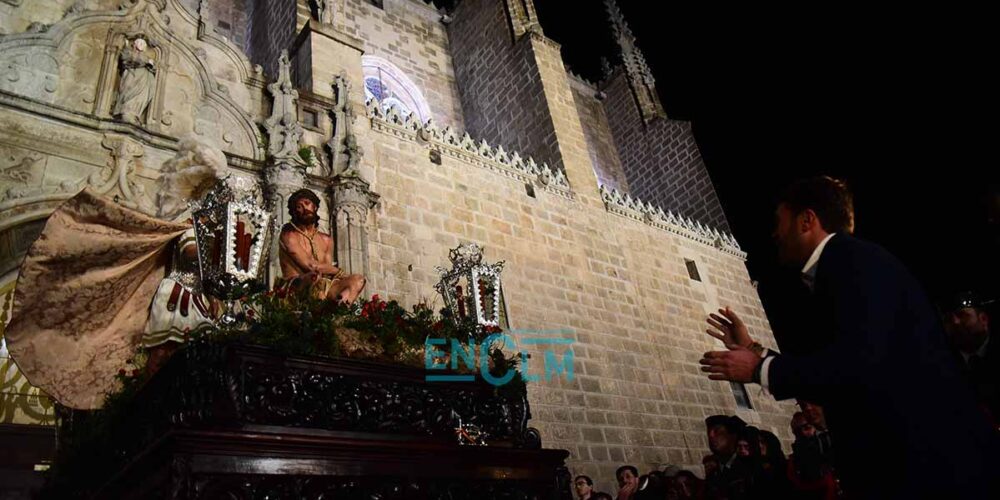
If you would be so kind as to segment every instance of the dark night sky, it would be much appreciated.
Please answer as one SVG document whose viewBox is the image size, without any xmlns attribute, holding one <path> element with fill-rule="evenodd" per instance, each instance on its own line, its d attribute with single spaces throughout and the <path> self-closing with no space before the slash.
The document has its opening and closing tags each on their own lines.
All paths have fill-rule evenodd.
<svg viewBox="0 0 1000 500">
<path fill-rule="evenodd" d="M 988 183 L 997 181 L 995 154 L 985 153 L 986 130 L 968 118 L 985 105 L 976 83 L 982 80 L 986 34 L 968 23 L 974 12 L 953 21 L 943 12 L 852 11 L 786 9 L 734 11 L 719 6 L 694 8 L 686 2 L 618 1 L 654 73 L 663 104 L 670 118 L 689 120 L 736 237 L 749 255 L 748 262 L 752 277 L 761 281 L 761 292 L 767 302 L 767 285 L 776 275 L 770 232 L 773 216 L 773 198 L 785 184 L 798 177 L 825 173 L 846 179 L 855 193 L 857 236 L 878 242 L 904 261 L 934 296 L 957 288 L 976 287 L 996 294 L 996 246 L 989 234 L 984 198 Z M 562 44 L 564 58 L 574 71 L 596 82 L 600 77 L 600 55 L 610 53 L 611 39 L 601 0 L 534 0 L 546 35 Z"/>
</svg>

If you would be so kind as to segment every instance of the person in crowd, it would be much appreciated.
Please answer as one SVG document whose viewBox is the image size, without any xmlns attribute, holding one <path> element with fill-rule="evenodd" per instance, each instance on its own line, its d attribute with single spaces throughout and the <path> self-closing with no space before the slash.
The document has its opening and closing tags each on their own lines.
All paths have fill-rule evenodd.
<svg viewBox="0 0 1000 500">
<path fill-rule="evenodd" d="M 797 403 L 808 422 L 814 426 L 819 433 L 828 431 L 825 414 L 822 407 L 820 405 L 801 399 L 797 399 Z"/>
<path fill-rule="evenodd" d="M 799 411 L 793 414 L 790 425 L 794 436 L 798 439 L 816 436 L 817 431 L 816 428 L 808 420 L 803 412 Z"/>
<path fill-rule="evenodd" d="M 673 480 L 665 477 L 661 471 L 653 471 L 648 474 L 644 474 L 638 478 L 635 492 L 632 497 L 636 500 L 664 500 L 668 494 L 669 484 Z"/>
<path fill-rule="evenodd" d="M 737 445 L 739 437 L 747 424 L 737 416 L 714 415 L 706 418 L 706 430 L 708 435 L 709 447 L 719 467 L 718 471 L 707 478 L 706 491 L 706 496 L 710 498 L 728 498 L 732 499 L 743 498 L 747 495 L 752 479 L 752 471 L 748 462 L 738 459 Z"/>
<path fill-rule="evenodd" d="M 759 443 L 762 460 L 762 466 L 766 472 L 776 470 L 784 472 L 786 464 L 786 458 L 783 452 L 780 440 L 774 433 L 766 430 L 761 430 L 759 434 Z"/>
<path fill-rule="evenodd" d="M 755 464 L 760 461 L 761 456 L 759 442 L 759 428 L 752 426 L 745 426 L 742 430 L 737 440 L 737 453 L 740 458 L 750 463 Z"/>
<path fill-rule="evenodd" d="M 755 481 L 758 498 L 787 498 L 790 493 L 790 485 L 787 478 L 787 462 L 778 437 L 770 431 L 760 430 L 758 442 L 761 456 L 759 478 Z"/>
<path fill-rule="evenodd" d="M 714 454 L 710 454 L 703 457 L 702 462 L 706 480 L 715 476 L 719 471 L 720 467 L 719 463 Z"/>
<path fill-rule="evenodd" d="M 681 470 L 677 475 L 675 479 L 677 486 L 678 499 L 683 500 L 693 500 L 703 498 L 704 492 L 704 482 L 698 478 L 695 474 L 687 470 Z"/>
<path fill-rule="evenodd" d="M 948 336 L 949 343 L 961 369 L 962 375 L 975 392 L 978 404 L 993 424 L 994 429 L 1000 428 L 1000 342 L 991 339 L 991 319 L 987 306 L 992 302 L 983 299 L 973 292 L 959 292 L 943 308 L 945 329 Z"/>
<path fill-rule="evenodd" d="M 631 500 L 638 489 L 638 483 L 639 475 L 638 470 L 635 466 L 629 465 L 623 465 L 616 470 L 616 477 L 619 487 L 619 491 L 617 496 L 617 500 Z"/>
<path fill-rule="evenodd" d="M 593 481 L 589 476 L 583 475 L 579 475 L 574 480 L 574 486 L 578 500 L 591 500 L 594 494 L 593 489 Z"/>
</svg>

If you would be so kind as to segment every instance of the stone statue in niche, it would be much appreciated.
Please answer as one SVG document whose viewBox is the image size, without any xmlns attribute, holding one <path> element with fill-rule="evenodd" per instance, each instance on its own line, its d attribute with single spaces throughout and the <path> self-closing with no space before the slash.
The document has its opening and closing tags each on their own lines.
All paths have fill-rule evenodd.
<svg viewBox="0 0 1000 500">
<path fill-rule="evenodd" d="M 153 98 L 155 86 L 155 78 L 156 66 L 147 42 L 142 36 L 133 39 L 122 50 L 119 57 L 119 65 L 121 73 L 118 88 L 118 94 L 112 112 L 114 117 L 126 122 L 134 124 L 140 124 Z"/>
</svg>

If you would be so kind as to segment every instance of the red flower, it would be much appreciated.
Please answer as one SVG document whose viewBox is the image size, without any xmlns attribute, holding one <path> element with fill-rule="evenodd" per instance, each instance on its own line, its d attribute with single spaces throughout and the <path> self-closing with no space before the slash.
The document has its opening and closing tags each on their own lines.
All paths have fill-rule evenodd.
<svg viewBox="0 0 1000 500">
<path fill-rule="evenodd" d="M 438 331 L 442 330 L 444 326 L 443 321 L 439 320 L 431 325 L 432 330 L 437 332 Z"/>
<path fill-rule="evenodd" d="M 139 374 L 139 370 L 137 369 L 133 369 L 131 373 L 131 377 L 137 377 Z"/>
<path fill-rule="evenodd" d="M 371 300 L 371 302 L 375 302 L 376 303 L 380 301 L 381 300 L 379 295 L 377 294 L 373 294 Z"/>
<path fill-rule="evenodd" d="M 254 317 L 254 310 L 251 309 L 247 311 L 247 316 L 249 319 L 253 319 Z"/>
<path fill-rule="evenodd" d="M 124 377 L 126 374 L 126 370 L 124 369 L 119 369 L 118 374 L 119 376 Z"/>
</svg>

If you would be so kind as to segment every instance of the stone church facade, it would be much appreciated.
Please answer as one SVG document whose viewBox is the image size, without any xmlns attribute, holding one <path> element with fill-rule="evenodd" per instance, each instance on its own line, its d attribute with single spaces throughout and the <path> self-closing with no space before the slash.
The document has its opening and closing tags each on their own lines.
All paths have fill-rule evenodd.
<svg viewBox="0 0 1000 500">
<path fill-rule="evenodd" d="M 788 440 L 789 408 L 750 388 L 709 381 L 698 370 L 702 352 L 720 346 L 704 333 L 706 313 L 730 305 L 745 317 L 754 336 L 773 346 L 769 324 L 695 144 L 689 123 L 667 118 L 640 49 L 613 1 L 606 3 L 611 27 L 622 56 L 599 85 L 566 72 L 558 44 L 544 35 L 531 0 L 463 0 L 447 15 L 418 0 L 0 0 L 0 318 L 6 323 L 20 260 L 57 205 L 87 187 L 139 211 L 154 213 L 155 181 L 163 164 L 177 155 L 180 139 L 190 136 L 224 151 L 231 174 L 261 179 L 284 220 L 284 197 L 303 185 L 324 199 L 323 225 L 336 235 L 338 263 L 369 278 L 366 291 L 409 304 L 435 301 L 436 266 L 447 265 L 448 250 L 468 241 L 484 246 L 487 260 L 506 262 L 502 286 L 515 339 L 535 331 L 559 331 L 572 341 L 574 378 L 557 377 L 528 384 L 533 426 L 540 429 L 545 447 L 569 449 L 572 472 L 593 476 L 601 489 L 612 490 L 614 468 L 627 462 L 645 470 L 670 464 L 696 466 L 707 451 L 703 417 L 717 413 L 733 413 Z M 0 425 L 52 425 L 52 403 L 21 376 L 3 349 Z"/>
</svg>

